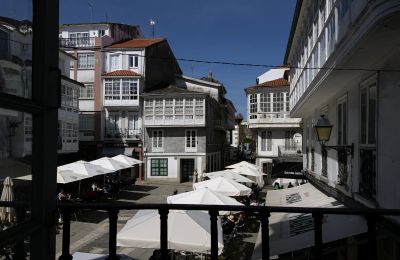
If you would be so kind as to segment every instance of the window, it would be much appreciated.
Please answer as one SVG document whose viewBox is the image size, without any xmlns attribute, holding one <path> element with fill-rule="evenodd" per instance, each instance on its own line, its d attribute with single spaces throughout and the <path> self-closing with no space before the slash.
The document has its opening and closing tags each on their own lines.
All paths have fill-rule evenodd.
<svg viewBox="0 0 400 260">
<path fill-rule="evenodd" d="M 110 55 L 110 66 L 111 70 L 115 70 L 120 68 L 120 55 Z"/>
<path fill-rule="evenodd" d="M 30 115 L 26 114 L 24 114 L 25 117 L 24 124 L 25 142 L 32 142 L 32 117 Z"/>
<path fill-rule="evenodd" d="M 250 97 L 250 119 L 256 119 L 257 117 L 257 94 L 251 94 Z"/>
<path fill-rule="evenodd" d="M 285 132 L 285 150 L 296 150 L 296 148 L 297 148 L 294 140 L 293 137 L 296 133 L 296 131 L 292 130 L 288 130 L 286 131 Z"/>
<path fill-rule="evenodd" d="M 85 87 L 81 87 L 80 90 L 79 98 L 82 99 L 91 99 L 93 98 L 94 88 L 94 84 L 92 83 L 84 83 Z"/>
<path fill-rule="evenodd" d="M 78 69 L 93 69 L 94 67 L 94 54 L 78 54 Z"/>
<path fill-rule="evenodd" d="M 136 114 L 132 114 L 131 112 L 128 116 L 128 130 L 137 130 L 138 128 L 138 115 Z"/>
<path fill-rule="evenodd" d="M 260 111 L 265 113 L 266 112 L 271 112 L 271 100 L 270 93 L 264 93 L 260 94 Z"/>
<path fill-rule="evenodd" d="M 272 151 L 272 132 L 270 131 L 261 131 L 261 151 Z"/>
<path fill-rule="evenodd" d="M 191 99 L 186 99 L 185 102 L 185 119 L 193 119 L 194 115 L 193 114 L 193 99 L 189 98 Z"/>
<path fill-rule="evenodd" d="M 104 84 L 104 99 L 107 100 L 138 100 L 139 85 L 139 81 L 140 80 L 136 79 L 116 78 L 114 79 L 105 79 Z"/>
<path fill-rule="evenodd" d="M 138 66 L 138 56 L 136 55 L 130 55 L 129 58 L 129 67 L 132 68 L 137 68 Z"/>
<path fill-rule="evenodd" d="M 103 29 L 99 30 L 98 31 L 98 36 L 101 37 L 105 35 L 105 30 Z"/>
<path fill-rule="evenodd" d="M 337 134 L 337 139 L 338 145 L 343 145 L 347 144 L 347 96 L 345 96 L 338 100 L 337 107 L 337 127 L 338 125 Z"/>
<path fill-rule="evenodd" d="M 156 119 L 162 119 L 163 115 L 163 100 L 164 99 L 159 98 L 155 99 L 155 115 Z"/>
<path fill-rule="evenodd" d="M 183 103 L 184 99 L 180 98 L 176 99 L 175 100 L 175 119 L 183 119 Z"/>
<path fill-rule="evenodd" d="M 282 92 L 275 92 L 277 93 L 273 93 L 273 112 L 283 112 L 284 110 L 284 93 Z"/>
<path fill-rule="evenodd" d="M 186 130 L 186 145 L 185 147 L 190 149 L 191 148 L 195 148 L 197 147 L 197 143 L 196 130 Z"/>
<path fill-rule="evenodd" d="M 162 150 L 163 148 L 163 131 L 161 130 L 155 130 L 153 131 L 152 142 L 153 146 L 153 150 Z"/>
<path fill-rule="evenodd" d="M 82 32 L 78 33 L 69 33 L 69 37 L 72 45 L 75 46 L 86 46 L 90 44 L 90 40 L 89 33 L 87 32 Z"/>
<path fill-rule="evenodd" d="M 151 159 L 151 176 L 168 176 L 168 159 Z"/>
<path fill-rule="evenodd" d="M 376 141 L 376 120 L 377 98 L 377 88 L 376 81 L 370 81 L 362 86 L 360 98 L 361 98 L 360 103 L 361 107 L 360 108 L 361 113 L 360 116 L 360 127 L 361 125 L 360 134 L 360 143 L 364 145 L 375 145 Z"/>
<path fill-rule="evenodd" d="M 346 14 L 349 8 L 349 3 L 348 1 L 350 0 L 340 0 L 339 11 L 339 19 L 342 19 Z"/>
<path fill-rule="evenodd" d="M 196 99 L 195 102 L 195 118 L 203 118 L 204 116 L 204 104 L 203 99 Z"/>
<path fill-rule="evenodd" d="M 153 103 L 153 99 L 149 99 L 144 101 L 144 114 L 146 119 L 153 119 L 154 111 Z"/>
<path fill-rule="evenodd" d="M 106 130 L 118 130 L 119 128 L 120 122 L 120 113 L 118 112 L 109 112 L 109 114 L 107 118 L 106 119 Z"/>
<path fill-rule="evenodd" d="M 173 99 L 171 98 L 166 98 L 165 101 L 165 112 L 164 110 L 165 115 L 165 119 L 170 120 L 174 119 L 173 118 Z"/>
</svg>

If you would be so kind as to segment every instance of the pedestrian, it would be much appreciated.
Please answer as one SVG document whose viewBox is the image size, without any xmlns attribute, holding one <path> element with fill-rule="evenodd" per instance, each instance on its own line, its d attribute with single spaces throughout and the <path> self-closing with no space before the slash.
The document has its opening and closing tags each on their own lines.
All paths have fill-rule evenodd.
<svg viewBox="0 0 400 260">
<path fill-rule="evenodd" d="M 289 181 L 288 188 L 292 188 L 293 186 L 291 182 L 290 183 Z"/>
<path fill-rule="evenodd" d="M 193 183 L 197 183 L 198 174 L 196 169 L 194 169 L 193 174 Z"/>
</svg>

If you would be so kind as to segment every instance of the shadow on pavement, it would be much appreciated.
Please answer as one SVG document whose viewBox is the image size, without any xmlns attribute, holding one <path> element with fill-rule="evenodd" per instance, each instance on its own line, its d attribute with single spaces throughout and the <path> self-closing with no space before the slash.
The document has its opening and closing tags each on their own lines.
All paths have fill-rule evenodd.
<svg viewBox="0 0 400 260">
<path fill-rule="evenodd" d="M 149 195 L 149 194 L 137 192 L 127 191 L 123 190 L 119 192 L 118 199 L 121 200 L 133 200 L 135 201 L 140 199 Z"/>
<path fill-rule="evenodd" d="M 142 185 L 134 185 L 133 189 L 130 189 L 134 191 L 144 192 L 148 192 L 150 191 L 158 188 L 158 186 L 154 186 Z"/>
<path fill-rule="evenodd" d="M 94 223 L 99 223 L 108 218 L 108 216 L 109 216 L 107 211 L 95 210 L 91 210 L 85 209 L 78 212 L 77 213 L 77 219 L 79 222 Z M 74 216 L 72 216 L 72 220 L 74 220 Z"/>
</svg>

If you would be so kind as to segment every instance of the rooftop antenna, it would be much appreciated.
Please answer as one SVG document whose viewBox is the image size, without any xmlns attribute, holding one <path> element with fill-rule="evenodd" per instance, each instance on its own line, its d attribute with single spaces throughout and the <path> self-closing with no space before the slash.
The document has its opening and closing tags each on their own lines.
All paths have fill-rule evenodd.
<svg viewBox="0 0 400 260">
<path fill-rule="evenodd" d="M 155 28 L 156 22 L 152 19 L 151 18 L 149 23 L 152 28 L 152 37 L 155 38 Z"/>
<path fill-rule="evenodd" d="M 108 24 L 108 15 L 106 11 L 105 14 L 106 21 Z"/>
<path fill-rule="evenodd" d="M 90 23 L 94 22 L 93 21 L 93 4 L 91 2 L 87 2 L 88 5 L 90 9 L 91 13 L 90 19 Z"/>
</svg>

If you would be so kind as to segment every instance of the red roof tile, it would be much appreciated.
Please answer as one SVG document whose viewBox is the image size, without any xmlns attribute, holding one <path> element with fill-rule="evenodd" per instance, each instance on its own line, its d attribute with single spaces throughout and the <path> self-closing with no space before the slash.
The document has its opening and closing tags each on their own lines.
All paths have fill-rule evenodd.
<svg viewBox="0 0 400 260">
<path fill-rule="evenodd" d="M 128 40 L 113 44 L 107 47 L 108 48 L 145 48 L 157 43 L 164 41 L 166 40 L 163 38 L 156 38 L 154 39 L 134 39 Z"/>
<path fill-rule="evenodd" d="M 127 70 L 118 70 L 114 71 L 102 74 L 102 76 L 112 77 L 113 76 L 125 77 L 138 76 L 142 76 L 142 75 L 133 71 Z"/>
<path fill-rule="evenodd" d="M 285 87 L 290 86 L 290 85 L 287 79 L 283 78 L 279 78 L 274 80 L 264 82 L 260 84 L 246 88 L 245 91 L 248 93 L 258 89 L 266 87 L 269 88 Z"/>
</svg>

